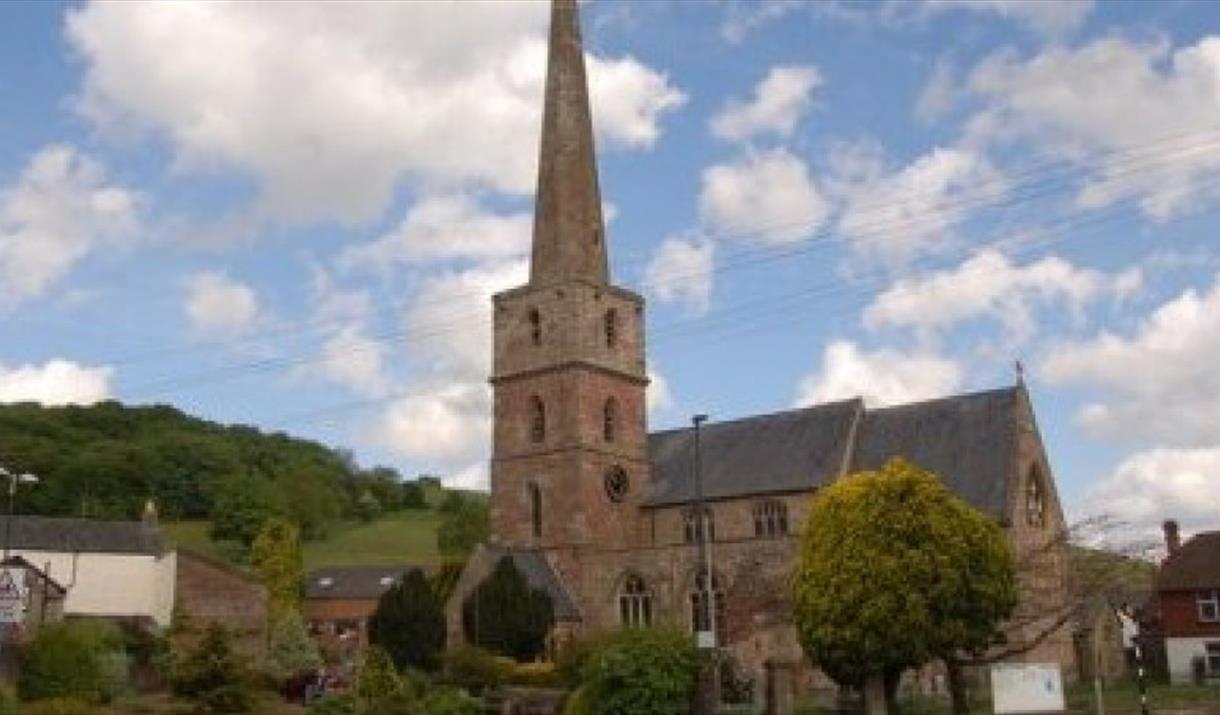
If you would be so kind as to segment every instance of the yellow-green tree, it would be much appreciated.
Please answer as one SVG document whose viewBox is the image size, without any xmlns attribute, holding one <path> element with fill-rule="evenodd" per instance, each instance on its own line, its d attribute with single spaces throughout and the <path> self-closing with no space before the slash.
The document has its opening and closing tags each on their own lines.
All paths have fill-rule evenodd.
<svg viewBox="0 0 1220 715">
<path fill-rule="evenodd" d="M 259 530 L 251 548 L 251 561 L 267 589 L 269 622 L 273 623 L 282 617 L 299 611 L 304 576 L 303 571 L 303 560 L 300 542 L 300 533 L 296 526 L 282 517 L 267 520 Z"/>
<path fill-rule="evenodd" d="M 1017 584 L 1012 553 L 1001 527 L 947 490 L 936 476 L 903 459 L 892 459 L 878 472 L 863 472 L 842 478 L 815 495 L 801 539 L 800 556 L 792 579 L 794 616 L 802 646 L 813 662 L 840 683 L 864 687 L 869 712 L 885 712 L 885 681 L 895 682 L 901 671 L 940 657 L 953 667 L 963 655 L 978 654 L 1002 640 L 1000 628 L 1017 604 Z"/>
</svg>

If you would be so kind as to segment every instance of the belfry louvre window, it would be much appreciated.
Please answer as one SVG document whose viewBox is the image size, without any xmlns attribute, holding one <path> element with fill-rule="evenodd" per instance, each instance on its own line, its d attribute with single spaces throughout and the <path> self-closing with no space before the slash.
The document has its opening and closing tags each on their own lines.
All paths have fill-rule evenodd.
<svg viewBox="0 0 1220 715">
<path fill-rule="evenodd" d="M 689 508 L 683 511 L 684 537 L 685 543 L 697 543 L 699 539 L 699 521 L 698 517 L 699 511 L 694 508 Z M 706 525 L 706 537 L 709 542 L 715 542 L 715 525 L 714 514 L 710 507 L 703 507 L 701 511 Z"/>
<path fill-rule="evenodd" d="M 603 410 L 603 437 L 606 442 L 612 442 L 616 440 L 618 428 L 618 405 L 617 401 L 614 397 L 610 397 L 605 402 Z"/>
<path fill-rule="evenodd" d="M 623 626 L 650 626 L 652 621 L 651 595 L 643 579 L 637 575 L 631 574 L 625 580 L 619 595 L 620 617 Z"/>
<path fill-rule="evenodd" d="M 530 431 L 531 441 L 537 443 L 544 442 L 546 435 L 546 422 L 545 405 L 539 396 L 534 395 L 530 399 Z"/>
<path fill-rule="evenodd" d="M 528 314 L 528 318 L 530 325 L 532 343 L 540 346 L 542 338 L 542 330 L 540 314 L 536 308 L 531 308 Z"/>
<path fill-rule="evenodd" d="M 607 347 L 615 347 L 618 335 L 617 312 L 613 309 L 609 309 L 604 316 L 604 324 L 605 342 Z"/>
<path fill-rule="evenodd" d="M 760 538 L 782 536 L 788 534 L 788 517 L 787 506 L 784 502 L 777 500 L 766 500 L 754 506 L 754 520 L 755 536 Z"/>
<path fill-rule="evenodd" d="M 535 483 L 530 483 L 527 488 L 530 505 L 531 525 L 531 531 L 533 538 L 537 539 L 542 537 L 542 497 L 540 487 Z"/>
<path fill-rule="evenodd" d="M 1220 590 L 1210 590 L 1208 591 L 1199 591 L 1197 598 L 1198 621 L 1202 622 L 1220 622 Z"/>
</svg>

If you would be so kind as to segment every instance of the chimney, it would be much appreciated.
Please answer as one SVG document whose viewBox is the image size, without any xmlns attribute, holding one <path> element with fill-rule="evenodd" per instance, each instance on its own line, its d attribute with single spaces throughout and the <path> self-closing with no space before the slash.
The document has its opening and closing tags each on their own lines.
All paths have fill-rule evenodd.
<svg viewBox="0 0 1220 715">
<path fill-rule="evenodd" d="M 144 508 L 141 521 L 145 529 L 150 531 L 154 531 L 158 529 L 158 513 L 154 501 L 148 498 Z"/>
<path fill-rule="evenodd" d="M 1176 520 L 1170 519 L 1163 522 L 1163 530 L 1167 552 L 1167 556 L 1173 556 L 1179 549 L 1181 545 L 1179 526 Z"/>
</svg>

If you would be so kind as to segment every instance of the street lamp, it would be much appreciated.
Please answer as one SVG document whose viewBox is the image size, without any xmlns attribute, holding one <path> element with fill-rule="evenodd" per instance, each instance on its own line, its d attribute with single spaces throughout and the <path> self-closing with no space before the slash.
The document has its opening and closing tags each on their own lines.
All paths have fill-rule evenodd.
<svg viewBox="0 0 1220 715">
<path fill-rule="evenodd" d="M 15 494 L 19 483 L 30 484 L 35 484 L 39 481 L 38 477 L 30 473 L 14 473 L 0 465 L 0 477 L 8 477 L 8 497 L 3 550 L 3 558 L 6 563 L 10 555 L 10 550 Z"/>
<path fill-rule="evenodd" d="M 698 631 L 697 636 L 699 647 L 712 649 L 716 648 L 716 608 L 714 588 L 711 542 L 708 531 L 708 515 L 705 511 L 703 498 L 701 456 L 700 449 L 700 427 L 709 417 L 705 414 L 697 414 L 692 417 L 694 445 L 693 455 L 695 516 L 697 525 L 698 553 L 698 575 L 703 578 L 703 594 L 704 624 L 708 631 Z"/>
</svg>

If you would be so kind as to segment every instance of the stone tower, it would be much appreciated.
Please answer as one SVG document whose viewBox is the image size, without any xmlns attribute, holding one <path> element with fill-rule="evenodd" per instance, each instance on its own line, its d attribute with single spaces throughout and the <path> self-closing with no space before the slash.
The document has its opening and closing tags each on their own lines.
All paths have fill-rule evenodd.
<svg viewBox="0 0 1220 715">
<path fill-rule="evenodd" d="M 509 547 L 543 549 L 560 568 L 583 547 L 611 544 L 622 547 L 642 544 L 646 534 L 639 507 L 648 490 L 643 299 L 636 293 L 611 285 L 577 4 L 577 0 L 553 0 L 529 283 L 493 296 L 494 346 L 493 360 L 494 422 L 491 473 L 492 541 Z"/>
</svg>

